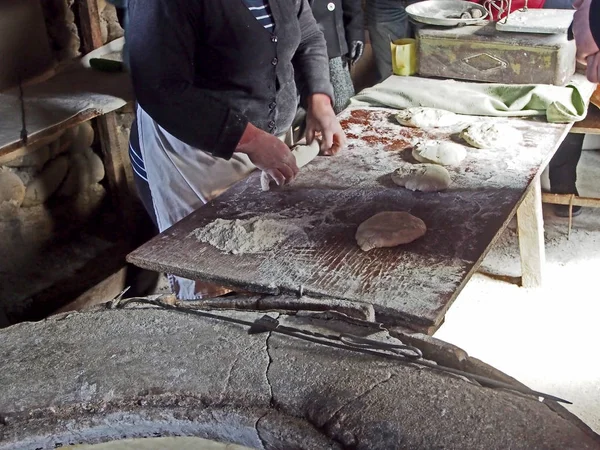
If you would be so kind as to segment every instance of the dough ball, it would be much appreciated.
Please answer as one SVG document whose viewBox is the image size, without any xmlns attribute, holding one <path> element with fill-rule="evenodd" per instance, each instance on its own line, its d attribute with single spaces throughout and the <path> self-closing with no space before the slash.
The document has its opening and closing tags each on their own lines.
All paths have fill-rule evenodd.
<svg viewBox="0 0 600 450">
<path fill-rule="evenodd" d="M 432 140 L 433 141 L 418 142 L 413 149 L 412 156 L 418 161 L 424 163 L 429 163 L 450 166 L 454 166 L 460 164 L 466 156 L 466 150 L 464 146 L 453 142 Z"/>
<path fill-rule="evenodd" d="M 298 168 L 302 168 L 317 157 L 320 151 L 320 146 L 317 140 L 314 140 L 312 144 L 308 145 L 298 145 L 292 149 L 292 153 L 295 157 Z M 261 177 L 261 187 L 264 192 L 270 190 L 270 183 L 275 181 L 265 172 L 262 172 Z"/>
<path fill-rule="evenodd" d="M 393 247 L 402 244 L 409 243 L 423 236 L 426 231 L 426 225 L 422 220 L 406 212 L 381 212 L 361 223 L 357 230 L 355 237 L 358 244 L 363 251 L 368 251 L 374 248 L 389 247 Z"/>
<path fill-rule="evenodd" d="M 417 164 L 409 166 L 403 166 L 392 173 L 391 177 L 394 183 L 405 188 L 413 191 L 432 192 L 437 192 L 442 191 L 448 188 L 451 182 L 450 174 L 447 169 L 439 165 L 431 164 Z"/>
<path fill-rule="evenodd" d="M 83 151 L 88 148 L 92 146 L 94 139 L 94 131 L 90 121 L 79 124 L 78 129 L 73 131 L 71 150 L 76 151 Z"/>
<path fill-rule="evenodd" d="M 0 171 L 0 203 L 7 202 L 11 202 L 19 206 L 22 204 L 25 197 L 26 188 L 20 177 L 13 173 L 8 171 Z"/>
<path fill-rule="evenodd" d="M 469 11 L 465 11 L 467 12 L 462 13 L 460 17 L 462 19 L 472 19 L 472 16 L 470 12 Z"/>
<path fill-rule="evenodd" d="M 483 123 L 478 123 L 469 126 L 461 132 L 460 137 L 470 145 L 477 148 L 491 148 L 512 146 L 519 142 L 523 139 L 522 135 L 520 131 L 508 125 L 503 124 Z"/>
<path fill-rule="evenodd" d="M 23 206 L 29 207 L 41 204 L 47 201 L 58 188 L 66 177 L 69 166 L 69 161 L 68 157 L 63 155 L 49 162 L 39 174 L 27 186 Z"/>
<path fill-rule="evenodd" d="M 462 122 L 460 116 L 452 112 L 436 108 L 422 107 L 412 107 L 401 111 L 396 114 L 396 119 L 401 125 L 419 128 L 427 128 L 450 127 Z"/>
</svg>

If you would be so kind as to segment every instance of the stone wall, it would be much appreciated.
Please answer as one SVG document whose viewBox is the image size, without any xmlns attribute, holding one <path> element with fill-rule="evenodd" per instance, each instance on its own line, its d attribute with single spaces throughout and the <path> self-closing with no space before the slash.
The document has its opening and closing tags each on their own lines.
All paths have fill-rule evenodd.
<svg viewBox="0 0 600 450">
<path fill-rule="evenodd" d="M 107 194 L 100 183 L 106 176 L 101 158 L 90 148 L 95 137 L 90 121 L 68 130 L 55 140 L 47 144 L 27 149 L 25 154 L 11 159 L 4 158 L 0 159 L 0 238 L 3 242 L 0 247 L 6 254 L 23 253 L 23 248 L 28 244 L 50 240 L 88 220 Z"/>
</svg>

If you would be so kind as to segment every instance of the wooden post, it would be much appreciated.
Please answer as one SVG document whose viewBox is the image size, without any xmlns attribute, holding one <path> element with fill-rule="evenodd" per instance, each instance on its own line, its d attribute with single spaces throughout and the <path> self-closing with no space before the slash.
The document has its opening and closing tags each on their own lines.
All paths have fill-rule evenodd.
<svg viewBox="0 0 600 450">
<path fill-rule="evenodd" d="M 542 201 L 540 177 L 538 176 L 532 183 L 522 202 L 517 211 L 518 231 L 522 273 L 522 286 L 526 288 L 542 287 L 545 261 L 544 232 L 542 206 Z"/>
<path fill-rule="evenodd" d="M 77 4 L 80 22 L 80 37 L 84 53 L 88 53 L 102 46 L 103 44 L 97 0 L 78 0 Z"/>
</svg>

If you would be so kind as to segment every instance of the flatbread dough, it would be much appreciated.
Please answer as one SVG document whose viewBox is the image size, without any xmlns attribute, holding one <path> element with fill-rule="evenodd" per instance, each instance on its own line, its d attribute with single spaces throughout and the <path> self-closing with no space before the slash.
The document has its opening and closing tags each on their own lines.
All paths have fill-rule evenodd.
<svg viewBox="0 0 600 450">
<path fill-rule="evenodd" d="M 447 141 L 432 140 L 417 143 L 413 149 L 412 154 L 415 159 L 420 162 L 451 166 L 459 165 L 467 155 L 465 147 L 459 144 Z"/>
<path fill-rule="evenodd" d="M 296 163 L 299 168 L 301 168 L 306 165 L 318 156 L 320 149 L 319 141 L 315 140 L 309 145 L 299 145 L 293 148 L 292 151 L 296 159 Z M 270 184 L 274 181 L 267 173 L 263 171 L 261 175 L 261 187 L 264 192 L 270 190 Z"/>
<path fill-rule="evenodd" d="M 452 112 L 440 109 L 427 107 L 411 107 L 401 111 L 396 114 L 396 119 L 401 125 L 419 128 L 434 128 L 451 127 L 461 122 L 460 116 Z"/>
<path fill-rule="evenodd" d="M 391 177 L 394 183 L 405 188 L 413 191 L 432 192 L 437 192 L 442 191 L 448 188 L 451 182 L 451 178 L 447 169 L 439 165 L 431 164 L 416 164 L 403 166 L 397 169 L 392 173 Z"/>
<path fill-rule="evenodd" d="M 506 124 L 478 123 L 469 126 L 461 132 L 460 137 L 470 145 L 477 148 L 488 148 L 505 147 L 514 145 L 521 141 L 523 137 L 520 131 Z"/>
<path fill-rule="evenodd" d="M 375 248 L 388 247 L 394 247 L 398 245 L 409 243 L 423 236 L 426 231 L 426 225 L 422 220 L 406 212 L 389 211 L 379 213 L 361 223 L 357 230 L 355 237 L 358 244 L 363 251 L 368 251 Z"/>
</svg>

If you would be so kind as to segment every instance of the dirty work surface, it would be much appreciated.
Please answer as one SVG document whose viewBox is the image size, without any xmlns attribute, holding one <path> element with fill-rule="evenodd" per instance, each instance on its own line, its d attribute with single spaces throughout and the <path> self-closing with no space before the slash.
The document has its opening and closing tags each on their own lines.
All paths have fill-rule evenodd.
<svg viewBox="0 0 600 450">
<path fill-rule="evenodd" d="M 348 150 L 335 157 L 320 157 L 304 168 L 295 183 L 282 189 L 261 192 L 258 172 L 129 255 L 129 262 L 151 270 L 170 272 L 181 276 L 215 282 L 235 288 L 264 293 L 298 293 L 301 289 L 305 295 L 331 297 L 374 304 L 378 320 L 391 324 L 407 323 L 427 327 L 439 324 L 445 312 L 476 268 L 495 238 L 513 215 L 530 182 L 551 157 L 569 126 L 514 119 L 465 117 L 466 122 L 488 121 L 511 124 L 525 136 L 521 145 L 501 150 L 484 150 L 469 148 L 467 157 L 460 166 L 448 168 L 453 182 L 445 193 L 417 193 L 395 186 L 390 180 L 390 172 L 408 162 L 411 144 L 417 138 L 450 138 L 457 130 L 427 132 L 402 127 L 393 119 L 394 109 L 370 108 L 343 112 L 341 119 L 349 140 Z M 197 239 L 194 231 L 217 219 L 250 219 L 258 216 L 285 221 L 303 228 L 307 239 L 290 239 L 272 250 L 259 253 L 236 255 L 225 253 Z M 424 237 L 410 244 L 390 249 L 377 249 L 364 253 L 356 244 L 354 236 L 359 224 L 374 214 L 386 210 L 407 211 L 423 220 L 429 229 Z"/>
</svg>

